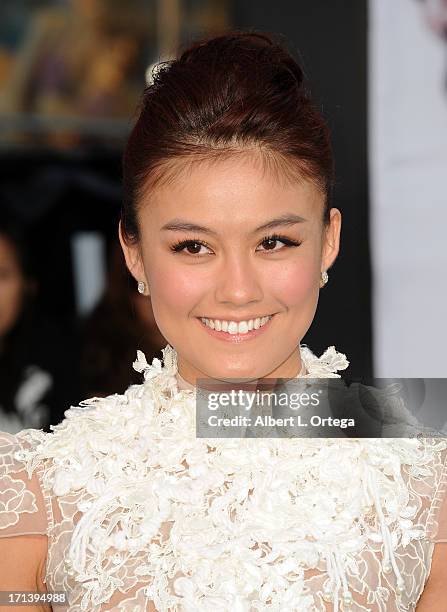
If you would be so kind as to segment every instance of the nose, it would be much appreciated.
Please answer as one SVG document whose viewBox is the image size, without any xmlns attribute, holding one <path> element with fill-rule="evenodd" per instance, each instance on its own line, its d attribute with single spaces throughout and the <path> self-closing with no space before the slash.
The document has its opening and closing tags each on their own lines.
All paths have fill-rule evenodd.
<svg viewBox="0 0 447 612">
<path fill-rule="evenodd" d="M 261 280 L 259 273 L 254 264 L 250 261 L 248 256 L 244 256 L 236 253 L 232 253 L 223 261 L 218 274 L 215 295 L 216 301 L 223 304 L 229 304 L 237 306 L 244 306 L 250 303 L 262 301 L 264 294 Z"/>
</svg>

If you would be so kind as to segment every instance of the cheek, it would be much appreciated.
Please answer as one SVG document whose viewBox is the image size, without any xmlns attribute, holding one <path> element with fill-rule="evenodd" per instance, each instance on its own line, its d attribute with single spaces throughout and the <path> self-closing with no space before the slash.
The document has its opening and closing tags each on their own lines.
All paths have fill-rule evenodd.
<svg viewBox="0 0 447 612">
<path fill-rule="evenodd" d="M 275 296 L 285 304 L 291 307 L 308 302 L 314 303 L 315 299 L 315 295 L 318 290 L 318 267 L 317 263 L 312 261 L 304 262 L 301 261 L 296 264 L 288 264 L 282 268 L 274 275 L 270 281 L 270 286 Z"/>
<path fill-rule="evenodd" d="M 171 311 L 180 311 L 188 312 L 201 298 L 209 285 L 207 282 L 197 270 L 195 266 L 187 267 L 189 266 L 169 265 L 166 262 L 156 268 L 151 275 L 151 283 L 154 289 L 153 294 L 153 305 L 155 317 L 160 309 L 162 314 Z"/>
</svg>

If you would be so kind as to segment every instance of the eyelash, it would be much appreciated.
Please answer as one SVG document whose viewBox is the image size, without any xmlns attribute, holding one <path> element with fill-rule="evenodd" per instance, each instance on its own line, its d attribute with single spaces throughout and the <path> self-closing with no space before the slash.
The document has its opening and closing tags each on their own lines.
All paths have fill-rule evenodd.
<svg viewBox="0 0 447 612">
<path fill-rule="evenodd" d="M 211 247 L 205 242 L 199 239 L 193 238 L 194 239 L 181 240 L 174 244 L 170 247 L 173 252 L 177 253 L 181 253 L 187 246 L 196 245 L 204 246 L 207 248 Z M 277 234 L 273 234 L 263 238 L 260 244 L 262 244 L 267 241 L 278 241 L 283 242 L 286 248 L 291 248 L 300 246 L 301 242 L 293 240 L 284 236 Z M 204 255 L 189 253 L 184 253 L 193 257 L 201 257 Z M 270 252 L 277 252 L 283 249 L 276 249 L 274 250 L 270 250 Z M 269 250 L 265 251 L 269 253 Z"/>
</svg>

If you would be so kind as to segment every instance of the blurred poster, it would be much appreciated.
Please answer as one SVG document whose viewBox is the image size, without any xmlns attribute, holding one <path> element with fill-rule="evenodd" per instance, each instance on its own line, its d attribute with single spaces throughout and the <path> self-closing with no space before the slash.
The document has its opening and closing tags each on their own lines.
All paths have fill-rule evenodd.
<svg viewBox="0 0 447 612">
<path fill-rule="evenodd" d="M 447 222 L 447 4 L 445 0 L 369 0 L 369 141 L 371 189 L 370 230 L 373 279 L 374 372 L 376 377 L 447 377 L 447 333 L 446 328 L 447 296 L 447 253 L 445 237 Z"/>
</svg>

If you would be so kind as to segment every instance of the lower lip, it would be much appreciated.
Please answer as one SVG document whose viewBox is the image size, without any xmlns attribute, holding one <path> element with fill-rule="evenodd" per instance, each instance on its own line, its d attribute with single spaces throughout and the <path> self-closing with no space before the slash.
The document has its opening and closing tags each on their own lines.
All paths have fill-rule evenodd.
<svg viewBox="0 0 447 612">
<path fill-rule="evenodd" d="M 212 336 L 221 340 L 232 343 L 239 343 L 247 341 L 255 338 L 262 334 L 267 328 L 269 328 L 273 319 L 274 315 L 262 327 L 249 331 L 245 334 L 230 334 L 227 332 L 218 331 L 212 329 L 206 325 L 198 317 L 197 319 L 202 328 Z"/>
</svg>

